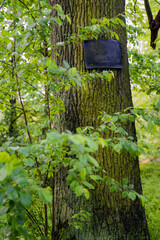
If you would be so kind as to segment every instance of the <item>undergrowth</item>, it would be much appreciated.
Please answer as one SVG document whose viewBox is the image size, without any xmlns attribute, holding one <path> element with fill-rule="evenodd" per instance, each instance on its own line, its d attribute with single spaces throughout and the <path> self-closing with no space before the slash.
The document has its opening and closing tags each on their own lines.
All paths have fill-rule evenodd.
<svg viewBox="0 0 160 240">
<path fill-rule="evenodd" d="M 144 195 L 148 200 L 145 205 L 146 215 L 149 228 L 150 236 L 151 240 L 156 240 L 160 239 L 160 162 L 157 162 L 153 163 L 148 163 L 141 166 L 141 177 L 143 189 L 143 193 Z"/>
</svg>

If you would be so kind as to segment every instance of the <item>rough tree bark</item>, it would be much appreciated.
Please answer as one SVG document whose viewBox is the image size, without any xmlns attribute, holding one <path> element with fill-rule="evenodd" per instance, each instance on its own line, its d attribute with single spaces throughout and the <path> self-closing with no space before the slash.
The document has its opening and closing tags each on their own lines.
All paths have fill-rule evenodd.
<svg viewBox="0 0 160 240">
<path fill-rule="evenodd" d="M 95 191 L 93 192 L 91 200 L 88 202 L 74 196 L 65 184 L 65 169 L 56 180 L 55 198 L 56 198 L 55 204 L 56 232 L 57 239 L 60 239 L 59 234 L 64 232 L 63 239 L 88 240 L 104 240 L 102 239 L 120 240 L 124 239 L 131 240 L 149 239 L 149 235 L 144 210 L 139 200 L 131 201 L 128 199 L 122 199 L 119 192 L 111 193 L 105 185 L 97 186 Z M 73 88 L 64 93 L 65 113 L 63 120 L 63 124 L 61 131 L 69 130 L 74 131 L 78 127 L 86 126 L 87 125 L 97 127 L 100 122 L 98 117 L 101 110 L 111 114 L 122 111 L 127 108 L 133 106 L 132 102 L 129 77 L 129 69 L 128 67 L 126 29 L 120 26 L 116 30 L 119 36 L 122 50 L 123 64 L 123 70 L 114 70 L 115 78 L 109 83 L 100 79 L 87 83 L 82 87 Z M 59 29 L 53 29 L 52 43 L 63 41 L 67 35 L 78 32 L 79 26 L 85 26 L 90 25 L 90 18 L 101 18 L 105 16 L 108 18 L 112 18 L 125 11 L 125 0 L 55 0 L 51 3 L 54 4 L 59 3 L 67 14 L 71 17 L 72 25 L 66 24 Z M 110 147 L 104 149 L 100 149 L 96 156 L 100 164 L 107 172 L 109 176 L 121 182 L 122 178 L 128 178 L 130 184 L 134 184 L 135 189 L 138 193 L 142 193 L 140 174 L 138 159 L 133 159 L 128 153 L 124 151 L 120 154 L 115 153 Z M 77 46 L 74 45 L 60 49 L 60 53 L 59 64 L 62 64 L 63 60 L 68 61 L 71 67 L 75 66 L 82 71 L 86 71 L 84 60 L 83 46 L 82 43 Z M 72 214 L 84 208 L 90 211 L 92 214 L 88 224 L 84 225 L 83 230 L 74 230 L 69 227 L 68 222 Z M 135 127 L 133 123 L 128 122 L 126 127 L 128 132 L 136 139 Z"/>
</svg>

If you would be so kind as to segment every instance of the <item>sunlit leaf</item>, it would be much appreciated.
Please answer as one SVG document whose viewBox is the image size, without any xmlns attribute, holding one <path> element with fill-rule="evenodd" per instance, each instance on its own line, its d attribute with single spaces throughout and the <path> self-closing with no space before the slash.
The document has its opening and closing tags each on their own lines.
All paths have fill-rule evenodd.
<svg viewBox="0 0 160 240">
<path fill-rule="evenodd" d="M 80 172 L 81 179 L 84 180 L 86 176 L 87 172 L 86 173 L 86 168 L 83 168 Z"/>
<path fill-rule="evenodd" d="M 75 192 L 77 196 L 81 196 L 83 192 L 83 186 L 79 185 L 75 188 Z"/>
<path fill-rule="evenodd" d="M 129 198 L 134 201 L 136 198 L 136 194 L 132 192 L 129 192 L 128 195 Z"/>
<path fill-rule="evenodd" d="M 88 190 L 84 188 L 83 190 L 85 198 L 88 200 L 90 196 L 90 194 Z"/>
</svg>

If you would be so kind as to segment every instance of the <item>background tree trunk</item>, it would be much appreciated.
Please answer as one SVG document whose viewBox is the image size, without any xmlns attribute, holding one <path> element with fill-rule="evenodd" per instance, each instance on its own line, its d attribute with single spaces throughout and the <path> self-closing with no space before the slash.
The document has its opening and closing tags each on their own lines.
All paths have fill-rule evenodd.
<svg viewBox="0 0 160 240">
<path fill-rule="evenodd" d="M 55 206 L 56 218 L 57 239 L 60 239 L 59 234 L 64 232 L 63 239 L 88 240 L 92 240 L 115 239 L 120 240 L 125 239 L 132 240 L 149 239 L 148 230 L 144 210 L 139 200 L 131 201 L 128 199 L 122 199 L 119 191 L 111 193 L 107 187 L 102 184 L 96 187 L 90 200 L 86 201 L 73 195 L 66 185 L 65 180 L 65 171 L 64 169 L 56 180 L 55 198 L 56 198 Z M 126 28 L 119 26 L 116 31 L 119 36 L 122 50 L 123 65 L 123 69 L 114 71 L 115 77 L 110 83 L 101 79 L 97 79 L 85 84 L 83 87 L 72 88 L 68 91 L 64 93 L 65 113 L 63 117 L 63 124 L 61 127 L 61 131 L 68 129 L 75 132 L 76 128 L 88 125 L 96 127 L 100 124 L 99 115 L 101 110 L 111 114 L 122 111 L 127 108 L 133 106 L 132 102 L 129 77 L 129 66 L 128 68 Z M 91 24 L 90 21 L 93 18 L 101 18 L 103 17 L 112 18 L 125 11 L 125 0 L 56 0 L 51 4 L 59 3 L 67 15 L 68 13 L 72 21 L 72 25 L 66 24 L 59 29 L 54 29 L 52 39 L 52 43 L 64 41 L 66 36 L 79 31 L 79 26 L 86 26 Z M 135 190 L 140 193 L 142 193 L 140 177 L 139 164 L 138 159 L 133 159 L 128 153 L 124 151 L 120 154 L 118 154 L 110 148 L 100 149 L 96 156 L 100 164 L 107 172 L 110 177 L 120 182 L 124 178 L 128 178 L 130 184 L 134 184 Z M 82 71 L 86 71 L 84 60 L 83 46 L 81 42 L 78 46 L 74 45 L 59 49 L 60 57 L 57 61 L 62 65 L 64 60 L 68 61 L 71 67 L 75 66 Z M 86 209 L 92 213 L 88 223 L 84 225 L 83 230 L 75 230 L 70 228 L 68 224 L 72 215 L 82 209 Z M 128 133 L 136 139 L 135 127 L 133 123 L 128 122 L 126 126 Z"/>
</svg>

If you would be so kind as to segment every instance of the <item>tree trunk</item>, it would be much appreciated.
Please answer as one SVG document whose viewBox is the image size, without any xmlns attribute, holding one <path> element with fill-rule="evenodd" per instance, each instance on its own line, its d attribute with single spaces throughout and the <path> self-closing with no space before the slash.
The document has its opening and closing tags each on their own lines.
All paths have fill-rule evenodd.
<svg viewBox="0 0 160 240">
<path fill-rule="evenodd" d="M 56 180 L 55 198 L 56 214 L 55 216 L 57 225 L 56 230 L 57 239 L 61 239 L 60 234 L 64 233 L 63 239 L 88 240 L 104 240 L 102 239 L 120 240 L 124 239 L 131 240 L 149 239 L 149 235 L 144 210 L 139 200 L 132 201 L 128 199 L 123 199 L 120 192 L 111 193 L 105 185 L 101 184 L 97 186 L 90 200 L 86 201 L 73 195 L 66 185 L 65 180 L 65 171 L 64 169 Z M 116 112 L 120 112 L 129 107 L 133 106 L 132 102 L 130 86 L 128 61 L 127 54 L 127 49 L 126 28 L 119 26 L 116 31 L 119 36 L 122 50 L 123 66 L 123 70 L 114 70 L 115 77 L 110 83 L 101 79 L 97 79 L 85 84 L 83 87 L 71 88 L 68 92 L 64 92 L 65 114 L 63 117 L 63 126 L 61 126 L 61 131 L 68 129 L 74 132 L 77 127 L 88 126 L 98 127 L 100 123 L 99 115 L 100 111 L 104 111 L 111 115 Z M 125 0 L 64 0 L 66 1 L 56 0 L 51 4 L 59 3 L 67 15 L 68 13 L 72 21 L 72 25 L 66 24 L 59 29 L 54 29 L 54 33 L 52 37 L 52 43 L 64 41 L 66 35 L 79 32 L 79 26 L 86 26 L 91 24 L 90 21 L 93 18 L 101 18 L 103 17 L 112 18 L 125 11 Z M 110 177 L 120 182 L 124 178 L 128 178 L 130 184 L 134 184 L 134 188 L 138 193 L 142 193 L 138 158 L 134 159 L 125 151 L 118 155 L 112 148 L 99 149 L 96 155 L 98 162 L 107 172 Z M 81 42 L 78 46 L 74 45 L 59 49 L 60 57 L 57 61 L 61 66 L 64 60 L 68 61 L 71 67 L 75 66 L 82 71 L 86 71 L 84 60 L 83 46 Z M 82 209 L 86 209 L 92 214 L 87 224 L 84 225 L 83 230 L 75 230 L 69 227 L 68 222 L 73 214 Z M 133 123 L 127 123 L 126 128 L 129 134 L 136 139 L 135 127 Z"/>
</svg>

